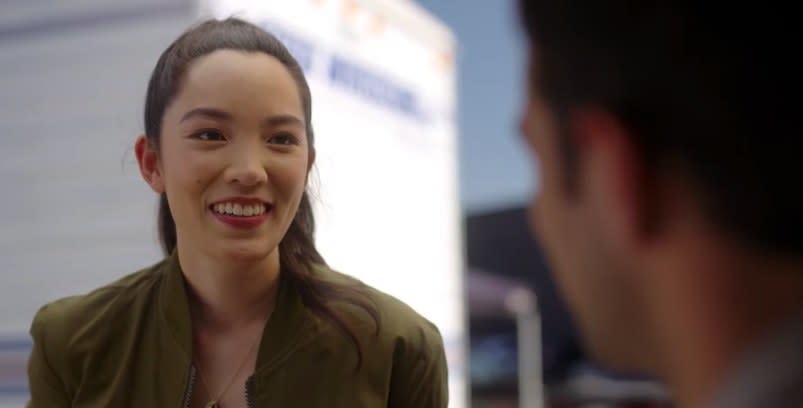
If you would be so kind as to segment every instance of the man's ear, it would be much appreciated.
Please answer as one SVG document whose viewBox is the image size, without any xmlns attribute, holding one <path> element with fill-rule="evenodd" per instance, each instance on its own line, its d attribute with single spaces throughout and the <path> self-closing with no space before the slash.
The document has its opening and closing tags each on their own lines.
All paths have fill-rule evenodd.
<svg viewBox="0 0 803 408">
<path fill-rule="evenodd" d="M 157 193 L 162 193 L 165 191 L 164 184 L 164 180 L 162 172 L 162 168 L 157 149 L 149 139 L 144 135 L 140 135 L 136 141 L 135 148 L 135 152 L 141 174 L 146 183 Z"/>
<path fill-rule="evenodd" d="M 619 119 L 608 111 L 593 109 L 579 109 L 570 115 L 570 129 L 578 150 L 578 182 L 594 214 L 611 243 L 623 249 L 632 249 L 643 244 L 650 238 L 654 208 L 649 207 L 654 204 L 649 198 L 649 189 L 647 177 L 646 164 L 630 132 Z"/>
</svg>

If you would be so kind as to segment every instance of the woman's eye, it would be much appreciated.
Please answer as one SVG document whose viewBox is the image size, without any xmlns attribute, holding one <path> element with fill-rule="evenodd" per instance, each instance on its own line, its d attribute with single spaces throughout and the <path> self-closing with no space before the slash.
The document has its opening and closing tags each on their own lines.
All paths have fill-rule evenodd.
<svg viewBox="0 0 803 408">
<path fill-rule="evenodd" d="M 278 134 L 271 137 L 268 141 L 268 143 L 273 144 L 278 144 L 285 145 L 294 144 L 296 139 L 291 134 L 285 133 L 281 133 L 283 134 Z"/>
<path fill-rule="evenodd" d="M 194 137 L 200 140 L 207 141 L 221 141 L 225 139 L 221 132 L 213 130 L 205 130 L 194 134 Z"/>
</svg>

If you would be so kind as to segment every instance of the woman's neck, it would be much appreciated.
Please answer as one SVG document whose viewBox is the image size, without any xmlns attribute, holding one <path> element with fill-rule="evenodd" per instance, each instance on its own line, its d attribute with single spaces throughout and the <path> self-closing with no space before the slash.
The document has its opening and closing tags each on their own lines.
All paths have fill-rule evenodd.
<svg viewBox="0 0 803 408">
<path fill-rule="evenodd" d="M 273 251 L 261 260 L 245 264 L 218 259 L 190 250 L 183 250 L 179 245 L 178 258 L 188 286 L 188 294 L 194 327 L 205 331 L 222 332 L 235 331 L 257 324 L 264 325 L 273 310 L 278 292 L 280 268 L 278 249 Z"/>
</svg>

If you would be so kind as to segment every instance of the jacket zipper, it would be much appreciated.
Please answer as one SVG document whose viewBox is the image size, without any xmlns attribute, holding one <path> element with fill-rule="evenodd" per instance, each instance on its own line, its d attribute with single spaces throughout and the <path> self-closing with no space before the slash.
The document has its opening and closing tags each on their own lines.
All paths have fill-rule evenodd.
<svg viewBox="0 0 803 408">
<path fill-rule="evenodd" d="M 248 408 L 256 408 L 256 406 L 253 402 L 251 398 L 251 396 L 253 393 L 253 377 L 249 377 L 246 382 L 245 387 L 245 398 L 247 405 Z"/>
<path fill-rule="evenodd" d="M 190 370 L 188 382 L 184 397 L 183 408 L 190 408 L 192 392 L 193 392 L 194 385 L 196 378 L 196 370 L 194 365 L 190 365 Z"/>
</svg>

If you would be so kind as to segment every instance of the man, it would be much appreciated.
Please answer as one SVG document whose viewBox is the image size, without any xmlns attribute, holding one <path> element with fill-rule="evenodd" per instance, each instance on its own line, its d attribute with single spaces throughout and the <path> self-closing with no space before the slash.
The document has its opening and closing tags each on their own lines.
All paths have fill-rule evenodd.
<svg viewBox="0 0 803 408">
<path fill-rule="evenodd" d="M 530 43 L 529 98 L 522 123 L 523 134 L 540 167 L 541 189 L 531 209 L 531 220 L 592 355 L 611 368 L 650 372 L 667 382 L 679 407 L 803 407 L 803 181 L 803 137 L 800 130 L 800 23 L 790 7 L 779 4 L 610 0 L 603 2 L 520 0 L 521 16 Z"/>
</svg>

